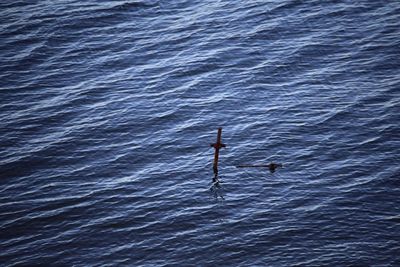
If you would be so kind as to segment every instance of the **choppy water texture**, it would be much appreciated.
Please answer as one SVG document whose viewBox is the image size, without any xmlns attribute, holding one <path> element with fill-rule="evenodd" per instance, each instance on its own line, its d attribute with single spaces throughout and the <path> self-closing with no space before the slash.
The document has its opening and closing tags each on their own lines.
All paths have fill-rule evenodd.
<svg viewBox="0 0 400 267">
<path fill-rule="evenodd" d="M 230 1 L 224 0 L 178 1 L 34 1 L 27 1 L 2 1 L 0 5 L 1 24 L 0 119 L 0 261 L 2 266 L 28 265 L 103 266 L 127 265 L 134 266 L 400 266 L 400 165 L 400 123 L 400 1 Z M 208 145 L 216 140 L 217 127 L 223 127 L 222 140 L 228 147 L 221 150 L 219 171 L 223 182 L 220 191 L 225 200 L 215 199 L 211 191 L 213 149 Z M 265 169 L 237 169 L 236 164 L 265 164 L 272 161 L 283 163 L 285 167 L 272 175 Z"/>
</svg>

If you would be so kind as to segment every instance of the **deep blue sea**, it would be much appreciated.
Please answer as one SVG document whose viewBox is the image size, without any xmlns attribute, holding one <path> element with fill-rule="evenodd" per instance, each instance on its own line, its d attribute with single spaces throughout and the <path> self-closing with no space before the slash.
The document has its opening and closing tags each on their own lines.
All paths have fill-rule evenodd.
<svg viewBox="0 0 400 267">
<path fill-rule="evenodd" d="M 325 1 L 275 0 L 172 0 L 120 0 L 2 0 L 0 7 L 0 266 L 334 266 L 400 266 L 400 0 Z M 214 149 L 209 145 L 216 141 L 218 127 L 222 127 L 222 141 L 227 147 L 220 150 L 219 162 L 220 187 L 212 186 Z M 284 167 L 271 174 L 267 168 L 236 168 L 242 164 L 267 164 L 271 162 L 282 163 Z"/>
</svg>

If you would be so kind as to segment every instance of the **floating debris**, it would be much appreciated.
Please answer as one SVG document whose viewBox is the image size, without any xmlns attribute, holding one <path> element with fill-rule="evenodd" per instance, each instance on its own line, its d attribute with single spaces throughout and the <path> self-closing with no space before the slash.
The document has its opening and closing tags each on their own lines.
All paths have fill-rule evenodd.
<svg viewBox="0 0 400 267">
<path fill-rule="evenodd" d="M 220 185 L 221 182 L 220 182 L 218 174 L 218 168 L 219 152 L 220 148 L 225 147 L 227 146 L 221 142 L 222 128 L 218 128 L 217 139 L 216 143 L 209 145 L 215 149 L 213 165 L 213 168 L 214 176 L 212 180 L 212 184 L 210 190 L 213 194 L 217 200 L 219 196 L 223 201 L 224 199 L 222 189 Z"/>
<path fill-rule="evenodd" d="M 218 128 L 217 138 L 217 142 L 209 146 L 214 147 L 215 151 L 214 155 L 213 168 L 214 176 L 213 181 L 213 185 L 214 183 L 217 187 L 219 185 L 218 176 L 218 166 L 219 152 L 220 148 L 225 147 L 227 146 L 221 142 L 222 128 Z"/>
</svg>

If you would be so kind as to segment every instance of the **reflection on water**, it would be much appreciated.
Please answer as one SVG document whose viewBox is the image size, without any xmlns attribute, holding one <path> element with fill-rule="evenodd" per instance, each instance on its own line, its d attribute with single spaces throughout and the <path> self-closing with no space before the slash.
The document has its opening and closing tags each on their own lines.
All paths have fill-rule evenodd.
<svg viewBox="0 0 400 267">
<path fill-rule="evenodd" d="M 210 188 L 210 190 L 214 198 L 217 200 L 220 198 L 220 199 L 224 200 L 223 189 L 221 183 L 223 182 L 220 180 L 221 176 L 215 175 L 212 180 L 212 184 Z"/>
</svg>

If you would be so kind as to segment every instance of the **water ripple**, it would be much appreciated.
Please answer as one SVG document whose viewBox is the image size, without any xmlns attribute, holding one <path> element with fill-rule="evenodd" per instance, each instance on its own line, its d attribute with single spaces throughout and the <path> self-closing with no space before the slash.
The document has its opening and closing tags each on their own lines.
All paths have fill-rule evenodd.
<svg viewBox="0 0 400 267">
<path fill-rule="evenodd" d="M 400 150 L 399 121 L 398 75 L 400 5 L 396 2 L 322 3 L 294 1 L 273 2 L 185 1 L 86 1 L 67 0 L 56 3 L 41 1 L 1 3 L 0 86 L 0 182 L 0 259 L 5 266 L 32 265 L 92 266 L 101 265 L 168 266 L 172 265 L 229 266 L 395 266 L 398 262 L 399 205 L 398 154 Z M 223 141 L 228 147 L 221 149 L 219 170 L 221 185 L 219 198 L 211 192 L 213 149 L 208 145 L 215 141 L 216 127 L 223 127 Z M 272 174 L 266 169 L 237 169 L 238 164 L 266 164 L 271 161 L 283 163 L 285 167 Z"/>
</svg>

